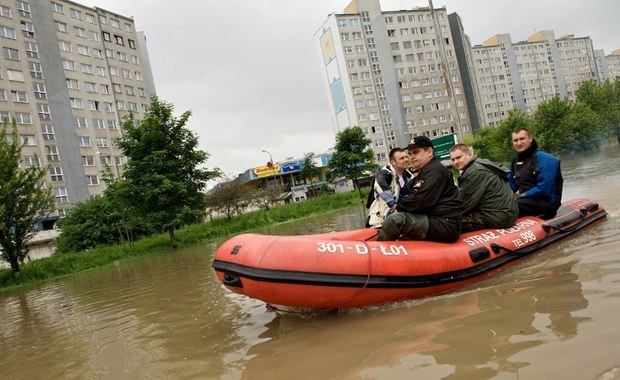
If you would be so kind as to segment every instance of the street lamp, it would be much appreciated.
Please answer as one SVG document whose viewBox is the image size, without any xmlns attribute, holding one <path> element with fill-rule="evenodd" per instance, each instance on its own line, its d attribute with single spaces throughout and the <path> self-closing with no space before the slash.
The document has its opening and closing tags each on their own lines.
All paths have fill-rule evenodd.
<svg viewBox="0 0 620 380">
<path fill-rule="evenodd" d="M 271 170 L 272 172 L 273 180 L 274 190 L 276 189 L 275 176 L 275 174 L 273 170 L 273 160 L 272 155 L 270 152 L 263 149 L 262 152 L 267 153 L 269 156 L 269 161 L 267 165 Z"/>
</svg>

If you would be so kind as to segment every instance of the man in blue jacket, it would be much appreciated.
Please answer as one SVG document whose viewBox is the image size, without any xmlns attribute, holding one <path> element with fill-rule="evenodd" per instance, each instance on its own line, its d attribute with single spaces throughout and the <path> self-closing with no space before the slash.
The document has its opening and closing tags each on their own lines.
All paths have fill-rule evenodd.
<svg viewBox="0 0 620 380">
<path fill-rule="evenodd" d="M 512 142 L 516 155 L 512 162 L 509 180 L 509 185 L 517 197 L 517 201 L 519 208 L 519 217 L 530 215 L 550 218 L 554 216 L 561 204 L 563 181 L 560 165 L 560 160 L 548 153 L 538 150 L 538 145 L 532 137 L 530 131 L 524 128 L 519 128 L 512 133 Z"/>
</svg>

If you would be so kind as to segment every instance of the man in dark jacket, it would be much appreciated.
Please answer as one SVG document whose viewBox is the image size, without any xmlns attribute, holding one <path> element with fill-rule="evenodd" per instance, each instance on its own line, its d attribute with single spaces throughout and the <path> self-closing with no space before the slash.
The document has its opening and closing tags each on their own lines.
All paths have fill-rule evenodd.
<svg viewBox="0 0 620 380">
<path fill-rule="evenodd" d="M 434 148 L 429 138 L 425 136 L 419 136 L 413 138 L 408 147 L 409 151 L 411 164 L 418 174 L 407 183 L 409 193 L 396 207 L 396 212 L 388 215 L 378 236 L 379 241 L 403 239 L 443 242 L 453 242 L 460 238 L 463 206 L 451 172 L 434 158 Z"/>
<path fill-rule="evenodd" d="M 509 185 L 516 195 L 519 208 L 519 217 L 528 215 L 549 218 L 554 216 L 560 206 L 563 188 L 563 179 L 560 166 L 560 160 L 548 153 L 538 150 L 538 145 L 532 137 L 530 131 L 524 128 L 519 128 L 512 133 L 512 143 L 517 155 L 512 161 L 509 181 Z"/>
<path fill-rule="evenodd" d="M 450 150 L 450 157 L 454 167 L 461 172 L 458 178 L 459 192 L 465 208 L 462 230 L 469 231 L 491 228 L 509 228 L 515 224 L 519 212 L 516 199 L 508 184 L 509 169 L 501 164 L 480 158 L 474 155 L 470 147 L 464 144 L 456 144 Z"/>
</svg>

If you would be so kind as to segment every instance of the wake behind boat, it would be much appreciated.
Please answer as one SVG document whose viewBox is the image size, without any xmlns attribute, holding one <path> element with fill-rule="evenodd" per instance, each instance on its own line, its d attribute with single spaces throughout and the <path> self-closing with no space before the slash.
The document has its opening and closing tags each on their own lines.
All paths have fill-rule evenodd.
<svg viewBox="0 0 620 380">
<path fill-rule="evenodd" d="M 587 199 L 579 198 L 564 202 L 553 219 L 544 220 L 536 217 L 521 217 L 513 227 L 505 229 L 488 229 L 463 234 L 457 242 L 448 244 L 422 241 L 376 241 L 377 230 L 369 228 L 321 234 L 297 236 L 277 236 L 254 234 L 240 234 L 223 243 L 217 251 L 213 263 L 217 276 L 228 289 L 274 306 L 298 307 L 324 309 L 361 307 L 445 293 L 490 276 L 549 245 L 605 218 L 608 213 L 596 203 Z"/>
</svg>

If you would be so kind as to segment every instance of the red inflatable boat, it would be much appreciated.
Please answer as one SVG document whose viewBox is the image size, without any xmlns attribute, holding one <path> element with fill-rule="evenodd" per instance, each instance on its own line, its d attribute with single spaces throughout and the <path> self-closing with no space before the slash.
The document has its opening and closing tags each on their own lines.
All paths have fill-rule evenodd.
<svg viewBox="0 0 620 380">
<path fill-rule="evenodd" d="M 303 236 L 273 236 L 254 234 L 241 234 L 226 241 L 216 252 L 213 267 L 222 283 L 232 291 L 260 300 L 277 307 L 282 306 L 326 309 L 359 307 L 440 294 L 485 278 L 550 244 L 605 218 L 608 214 L 598 204 L 587 199 L 573 199 L 563 204 L 555 218 L 546 220 L 535 217 L 522 217 L 512 228 L 484 230 L 463 234 L 457 242 L 449 244 L 420 241 L 400 241 L 376 242 L 377 229 L 364 229 Z"/>
</svg>

